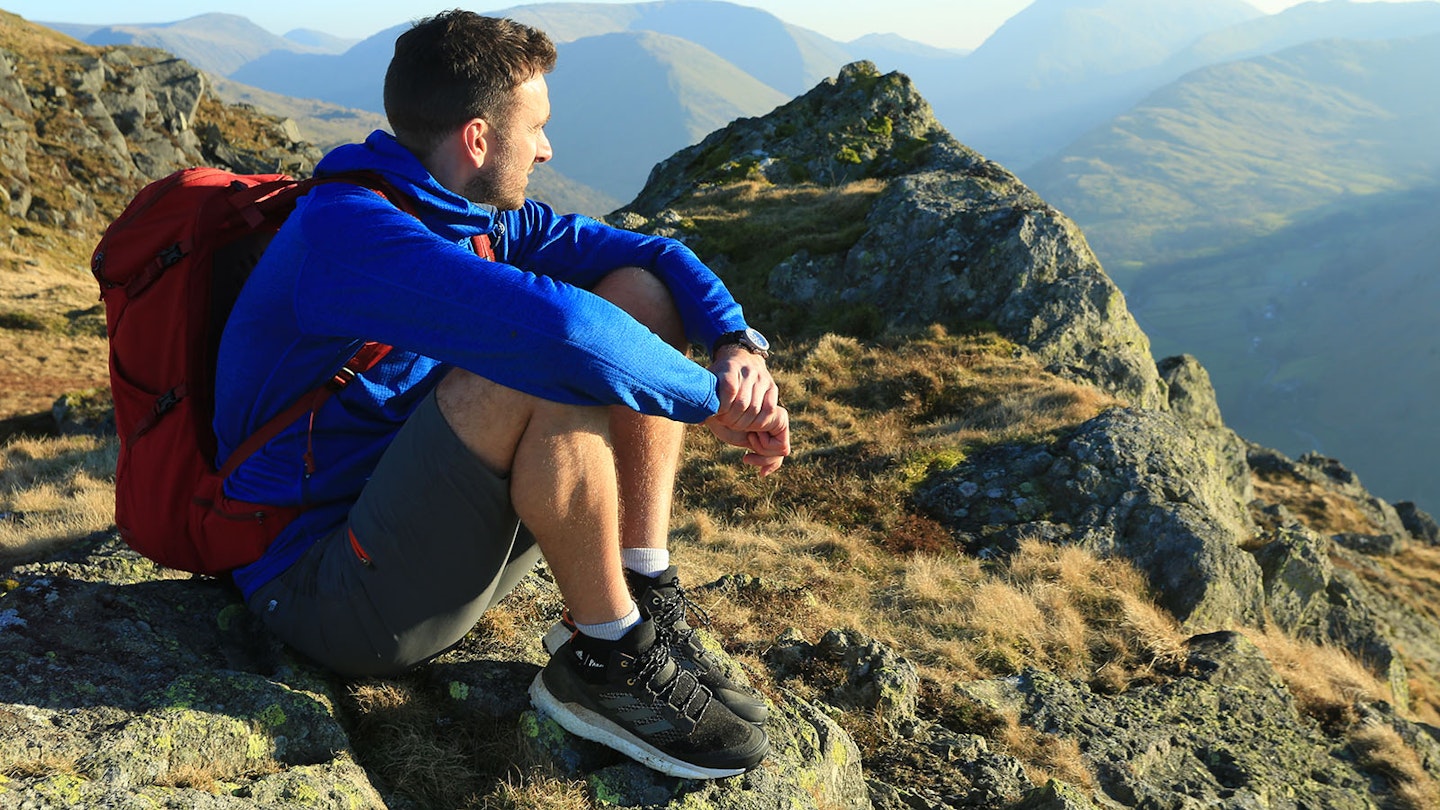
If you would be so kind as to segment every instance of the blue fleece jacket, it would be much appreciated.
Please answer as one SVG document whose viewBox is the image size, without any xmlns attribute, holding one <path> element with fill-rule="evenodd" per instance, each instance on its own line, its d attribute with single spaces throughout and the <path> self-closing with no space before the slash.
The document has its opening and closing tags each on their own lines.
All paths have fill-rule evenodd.
<svg viewBox="0 0 1440 810">
<path fill-rule="evenodd" d="M 397 430 L 448 369 L 456 366 L 546 400 L 582 405 L 623 405 L 644 413 L 689 422 L 701 422 L 718 408 L 714 376 L 608 302 L 587 291 L 610 270 L 630 264 L 648 268 L 668 285 L 692 341 L 708 347 L 720 334 L 745 327 L 741 310 L 712 272 L 678 241 L 621 231 L 577 215 L 559 216 L 543 204 L 528 200 L 520 211 L 497 212 L 444 189 L 392 135 L 376 131 L 364 142 L 334 149 L 317 167 L 317 175 L 366 170 L 380 173 L 416 204 L 418 219 L 365 188 L 341 182 L 318 186 L 299 202 L 247 282 L 225 327 L 217 367 L 215 427 L 220 464 L 250 434 L 335 373 L 366 339 L 391 344 L 395 351 L 319 409 L 312 428 L 303 418 L 243 463 L 225 483 L 228 496 L 250 502 L 307 507 L 258 561 L 233 573 L 245 597 L 293 563 L 320 537 L 340 526 Z M 498 262 L 479 259 L 468 243 L 475 234 L 490 234 Z M 303 470 L 307 440 L 312 443 L 317 470 L 307 478 Z"/>
</svg>

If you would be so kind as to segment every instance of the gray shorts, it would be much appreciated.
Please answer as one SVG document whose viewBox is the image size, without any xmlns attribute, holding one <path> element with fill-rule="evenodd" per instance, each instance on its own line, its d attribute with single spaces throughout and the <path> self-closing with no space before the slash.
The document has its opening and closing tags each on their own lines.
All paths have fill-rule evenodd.
<svg viewBox="0 0 1440 810">
<path fill-rule="evenodd" d="M 510 502 L 508 478 L 493 473 L 463 446 L 440 412 L 432 392 L 400 430 L 349 514 L 349 523 L 318 542 L 290 568 L 252 594 L 248 606 L 288 645 L 342 675 L 393 675 L 436 656 L 457 644 L 487 610 L 503 598 L 536 564 L 541 554 L 529 532 L 521 525 Z"/>
</svg>

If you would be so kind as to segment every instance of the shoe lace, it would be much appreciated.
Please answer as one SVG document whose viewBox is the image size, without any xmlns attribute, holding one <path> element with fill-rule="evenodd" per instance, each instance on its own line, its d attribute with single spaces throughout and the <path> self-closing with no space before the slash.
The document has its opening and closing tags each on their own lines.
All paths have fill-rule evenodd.
<svg viewBox="0 0 1440 810">
<path fill-rule="evenodd" d="M 672 667 L 670 679 L 662 684 L 658 682 L 663 675 L 665 666 L 671 659 L 668 646 L 659 639 L 639 656 L 635 673 L 628 681 L 631 686 L 639 685 L 670 706 L 693 723 L 697 723 L 713 694 L 690 673 L 677 666 Z M 690 688 L 683 688 L 688 684 Z"/>
<path fill-rule="evenodd" d="M 708 612 L 700 605 L 689 598 L 685 590 L 677 581 L 672 586 L 675 595 L 668 597 L 660 596 L 651 617 L 656 621 L 657 628 L 662 628 L 664 632 L 672 632 L 674 627 L 683 621 L 688 624 L 687 616 L 695 616 L 698 626 L 709 627 L 712 621 Z M 660 590 L 656 589 L 651 592 L 659 596 Z M 691 625 L 692 630 L 697 625 Z"/>
</svg>

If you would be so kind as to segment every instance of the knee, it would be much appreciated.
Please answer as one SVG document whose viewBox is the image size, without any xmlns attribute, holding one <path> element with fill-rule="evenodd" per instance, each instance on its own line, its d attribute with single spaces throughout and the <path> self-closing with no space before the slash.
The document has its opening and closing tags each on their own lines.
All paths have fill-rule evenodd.
<svg viewBox="0 0 1440 810">
<path fill-rule="evenodd" d="M 639 267 L 624 267 L 610 273 L 591 290 L 619 307 L 675 348 L 683 351 L 688 345 L 685 336 L 684 325 L 669 290 L 657 276 Z"/>
<path fill-rule="evenodd" d="M 450 371 L 437 386 L 434 399 L 439 415 L 465 447 L 495 473 L 506 476 L 511 472 L 522 438 L 538 423 L 546 433 L 578 432 L 608 436 L 607 408 L 597 406 L 584 406 L 553 402 L 503 386 L 459 368 Z"/>
</svg>

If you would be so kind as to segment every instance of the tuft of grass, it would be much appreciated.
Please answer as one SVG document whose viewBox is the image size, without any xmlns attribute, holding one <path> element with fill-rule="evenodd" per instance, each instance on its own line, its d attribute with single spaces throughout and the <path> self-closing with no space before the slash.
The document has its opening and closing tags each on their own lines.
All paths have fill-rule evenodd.
<svg viewBox="0 0 1440 810">
<path fill-rule="evenodd" d="M 1044 784 L 1051 779 L 1058 779 L 1093 792 L 1099 781 L 1076 741 L 1044 733 L 1033 727 L 1023 725 L 1012 717 L 1005 717 L 1006 722 L 999 739 L 1001 749 L 1024 762 L 1026 774 L 1032 784 Z"/>
<path fill-rule="evenodd" d="M 355 724 L 353 737 L 357 762 L 393 787 L 426 807 L 475 807 L 474 799 L 504 774 L 513 756 L 514 732 L 469 716 L 464 722 L 454 722 L 443 700 L 411 677 L 387 681 L 368 681 L 351 685 L 347 698 Z"/>
<path fill-rule="evenodd" d="M 1293 639 L 1273 627 L 1262 631 L 1247 631 L 1247 635 L 1259 646 L 1286 684 L 1301 712 L 1318 720 L 1331 729 L 1343 729 L 1357 723 L 1356 702 L 1376 702 L 1390 699 L 1389 688 L 1356 658 L 1344 650 Z"/>
<path fill-rule="evenodd" d="M 36 756 L 21 757 L 18 749 L 11 752 L 0 753 L 0 776 L 11 778 L 41 778 L 56 774 L 78 776 L 77 762 L 74 756 L 55 752 L 49 752 Z"/>
<path fill-rule="evenodd" d="M 863 180 L 832 187 L 811 183 L 780 187 L 751 179 L 697 190 L 677 205 L 686 220 L 686 231 L 708 258 L 724 257 L 726 283 L 738 300 L 745 301 L 747 313 L 753 321 L 767 323 L 772 335 L 799 334 L 811 323 L 814 314 L 804 307 L 775 298 L 767 288 L 771 271 L 784 260 L 802 251 L 813 257 L 843 255 L 864 236 L 868 214 L 886 184 L 877 180 Z"/>
<path fill-rule="evenodd" d="M 1350 747 L 1362 767 L 1383 777 L 1391 787 L 1393 805 L 1404 810 L 1432 810 L 1440 805 L 1440 786 L 1427 770 L 1414 749 L 1410 747 L 1392 727 L 1372 721 L 1364 723 L 1349 736 Z"/>
<path fill-rule="evenodd" d="M 118 449 L 118 440 L 89 435 L 38 439 L 22 438 L 0 445 L 0 558 L 32 558 L 94 532 L 103 530 L 113 525 L 114 503 L 113 477 Z"/>
<path fill-rule="evenodd" d="M 1253 475 L 1256 499 L 1267 503 L 1284 505 L 1308 528 L 1322 535 L 1345 533 L 1376 534 L 1381 531 L 1353 499 L 1330 490 L 1287 471 L 1258 471 Z"/>
</svg>

